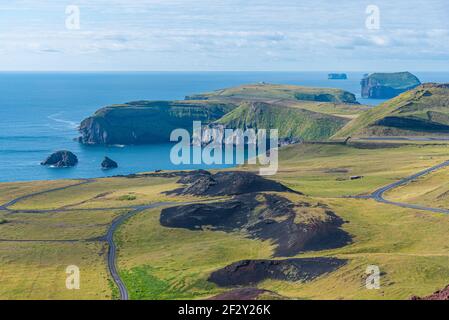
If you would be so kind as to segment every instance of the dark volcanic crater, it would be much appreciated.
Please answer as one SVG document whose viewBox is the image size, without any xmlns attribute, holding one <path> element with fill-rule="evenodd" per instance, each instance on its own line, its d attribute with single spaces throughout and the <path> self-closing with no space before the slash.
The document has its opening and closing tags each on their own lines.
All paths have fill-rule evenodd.
<svg viewBox="0 0 449 320">
<path fill-rule="evenodd" d="M 339 227 L 345 222 L 323 204 L 312 204 L 304 202 L 294 203 L 287 199 L 275 194 L 254 194 L 239 195 L 229 200 L 211 203 L 201 203 L 172 207 L 163 209 L 160 216 L 160 222 L 162 226 L 174 228 L 183 228 L 191 230 L 202 230 L 206 229 L 227 232 L 242 231 L 252 238 L 264 240 L 272 240 L 276 245 L 275 256 L 292 256 L 302 251 L 335 248 L 345 245 L 351 241 L 350 236 Z"/>
<path fill-rule="evenodd" d="M 274 260 L 245 260 L 234 263 L 212 273 L 208 280 L 222 287 L 237 286 L 253 285 L 265 280 L 271 279 L 276 280 L 295 282 L 299 281 L 304 282 L 310 281 L 320 276 L 334 271 L 346 264 L 346 260 L 334 258 L 296 258 L 298 259 Z"/>
<path fill-rule="evenodd" d="M 208 196 L 227 196 L 238 195 L 257 192 L 265 192 L 269 191 L 276 192 L 293 192 L 298 193 L 279 183 L 271 180 L 266 179 L 254 173 L 237 171 L 221 172 L 214 174 L 204 170 L 198 170 L 189 173 L 181 178 L 178 183 L 186 185 L 183 187 L 172 191 L 166 192 L 166 194 L 173 195 L 185 195 Z"/>
</svg>

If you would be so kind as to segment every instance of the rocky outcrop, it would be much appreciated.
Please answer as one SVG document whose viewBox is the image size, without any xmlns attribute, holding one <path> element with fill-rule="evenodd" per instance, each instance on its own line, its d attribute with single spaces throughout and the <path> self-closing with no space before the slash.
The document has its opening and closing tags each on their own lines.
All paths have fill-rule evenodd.
<svg viewBox="0 0 449 320">
<path fill-rule="evenodd" d="M 45 161 L 41 162 L 41 165 L 49 166 L 58 168 L 71 167 L 75 166 L 78 162 L 76 155 L 69 151 L 68 151 L 62 150 L 64 151 L 58 151 L 49 156 Z"/>
<path fill-rule="evenodd" d="M 208 230 L 228 232 L 242 232 L 255 239 L 270 240 L 276 245 L 275 256 L 292 256 L 302 251 L 334 248 L 343 246 L 351 241 L 350 236 L 339 227 L 345 222 L 324 205 L 305 202 L 294 203 L 284 197 L 274 194 L 261 194 L 253 193 L 236 196 L 229 200 L 206 203 L 199 203 L 167 208 L 162 210 L 160 217 L 160 225 L 171 228 L 181 228 L 196 231 Z"/>
<path fill-rule="evenodd" d="M 413 89 L 422 83 L 420 81 L 416 76 L 408 72 L 401 72 L 397 73 L 376 73 L 366 76 L 361 80 L 362 92 L 362 98 L 383 99 L 389 99 L 395 97 L 404 92 Z"/>
<path fill-rule="evenodd" d="M 335 258 L 296 258 L 298 259 L 274 260 L 245 260 L 234 263 L 222 269 L 216 271 L 211 274 L 208 280 L 209 281 L 223 287 L 249 285 L 253 285 L 268 279 L 272 280 L 276 280 L 294 282 L 300 281 L 305 282 L 311 281 L 320 276 L 334 271 L 343 266 L 347 261 Z"/>
<path fill-rule="evenodd" d="M 113 161 L 113 160 L 106 156 L 102 162 L 101 165 L 102 169 L 106 169 L 105 170 L 109 169 L 113 169 L 118 167 L 118 166 L 117 162 Z"/>
</svg>

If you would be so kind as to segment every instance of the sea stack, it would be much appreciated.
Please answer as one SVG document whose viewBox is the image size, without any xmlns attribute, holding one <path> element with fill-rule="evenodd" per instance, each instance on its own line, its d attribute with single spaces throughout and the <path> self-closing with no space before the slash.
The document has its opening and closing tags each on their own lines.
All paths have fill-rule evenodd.
<svg viewBox="0 0 449 320">
<path fill-rule="evenodd" d="M 102 169 L 113 169 L 118 167 L 118 166 L 117 162 L 116 162 L 109 158 L 110 157 L 105 156 L 105 157 L 102 163 L 101 164 Z"/>
<path fill-rule="evenodd" d="M 78 159 L 76 155 L 69 151 L 63 150 L 62 151 L 58 151 L 50 155 L 45 161 L 41 162 L 41 165 L 48 166 L 50 166 L 60 168 L 71 167 L 75 166 L 78 162 Z"/>
<path fill-rule="evenodd" d="M 420 80 L 414 75 L 409 72 L 400 72 L 396 73 L 374 73 L 370 75 L 366 75 L 361 81 L 362 98 L 383 99 L 390 99 L 395 97 L 404 92 L 415 88 L 421 84 Z"/>
</svg>

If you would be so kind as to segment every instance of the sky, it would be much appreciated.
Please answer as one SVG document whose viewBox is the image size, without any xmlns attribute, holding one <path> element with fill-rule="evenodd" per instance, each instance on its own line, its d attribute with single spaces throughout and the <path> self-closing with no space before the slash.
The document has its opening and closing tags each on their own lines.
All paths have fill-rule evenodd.
<svg viewBox="0 0 449 320">
<path fill-rule="evenodd" d="M 327 0 L 89 0 L 0 0 L 0 71 L 7 71 L 365 71 L 449 71 L 449 0 Z"/>
</svg>

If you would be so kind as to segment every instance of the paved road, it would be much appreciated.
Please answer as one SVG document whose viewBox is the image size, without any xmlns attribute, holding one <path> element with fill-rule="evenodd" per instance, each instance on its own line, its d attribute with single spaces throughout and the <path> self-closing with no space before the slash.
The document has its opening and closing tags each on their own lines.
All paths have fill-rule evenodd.
<svg viewBox="0 0 449 320">
<path fill-rule="evenodd" d="M 449 166 L 449 161 L 440 164 L 432 167 L 410 176 L 391 184 L 383 187 L 373 192 L 370 196 L 360 198 L 371 198 L 379 202 L 397 206 L 405 208 L 409 208 L 419 210 L 430 211 L 432 212 L 449 214 L 449 210 L 447 209 L 435 208 L 419 205 L 397 202 L 391 201 L 384 198 L 385 192 L 389 191 L 414 180 L 418 178 L 426 175 L 430 173 Z"/>
<path fill-rule="evenodd" d="M 116 246 L 114 242 L 114 234 L 118 227 L 130 218 L 145 210 L 168 205 L 173 203 L 155 203 L 150 205 L 146 206 L 137 207 L 133 210 L 125 214 L 120 216 L 113 221 L 107 232 L 106 236 L 106 240 L 109 246 L 108 255 L 108 268 L 113 280 L 117 286 L 119 290 L 121 300 L 129 300 L 129 296 L 128 292 L 124 283 L 120 277 L 117 268 L 117 253 Z"/>
<path fill-rule="evenodd" d="M 18 202 L 34 196 L 41 195 L 47 193 L 63 190 L 74 187 L 90 183 L 96 181 L 92 179 L 83 179 L 81 182 L 74 184 L 62 187 L 55 188 L 38 192 L 28 194 L 14 199 L 2 205 L 0 205 L 0 210 L 3 210 L 12 211 L 7 208 L 11 206 L 12 206 Z"/>
</svg>

